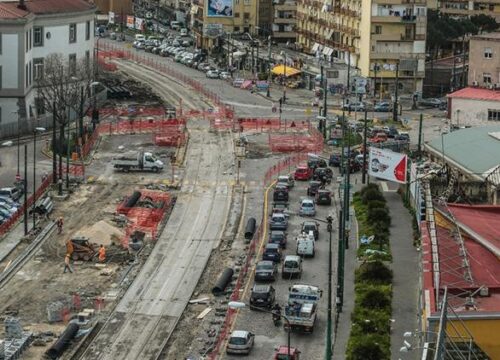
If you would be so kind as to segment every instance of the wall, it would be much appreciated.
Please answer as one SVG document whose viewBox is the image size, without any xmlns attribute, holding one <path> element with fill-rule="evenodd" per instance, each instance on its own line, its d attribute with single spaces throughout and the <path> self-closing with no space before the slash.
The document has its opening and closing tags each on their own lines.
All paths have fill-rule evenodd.
<svg viewBox="0 0 500 360">
<path fill-rule="evenodd" d="M 495 109 L 500 111 L 500 101 L 488 101 L 476 100 L 453 98 L 451 101 L 451 123 L 461 126 L 472 125 L 470 126 L 485 124 L 493 125 L 497 123 L 487 120 L 488 113 L 488 109 Z M 458 117 L 457 116 L 457 110 L 459 110 Z"/>
<path fill-rule="evenodd" d="M 2 50 L 0 57 L 0 64 L 2 67 L 2 72 L 1 76 L 2 80 L 2 89 L 13 89 L 18 88 L 20 80 L 18 77 L 18 47 L 19 38 L 18 34 L 0 33 L 1 38 Z"/>
<path fill-rule="evenodd" d="M 372 0 L 362 0 L 361 7 L 361 18 L 359 30 L 360 32 L 359 49 L 360 53 L 358 65 L 361 72 L 361 76 L 369 77 L 370 66 L 371 38 L 371 16 L 372 16 L 370 4 Z"/>
<path fill-rule="evenodd" d="M 483 39 L 473 37 L 470 41 L 469 63 L 468 82 L 470 87 L 474 81 L 478 82 L 479 86 L 484 86 L 488 85 L 483 82 L 483 73 L 487 73 L 491 74 L 492 84 L 500 84 L 500 37 L 494 41 Z M 484 53 L 484 48 L 491 48 L 493 53 L 491 58 L 485 58 Z"/>
</svg>

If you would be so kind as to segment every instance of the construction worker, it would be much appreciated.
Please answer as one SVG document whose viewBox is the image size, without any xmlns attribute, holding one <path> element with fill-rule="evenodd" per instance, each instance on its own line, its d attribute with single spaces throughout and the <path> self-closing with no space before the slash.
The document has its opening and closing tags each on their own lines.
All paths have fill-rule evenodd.
<svg viewBox="0 0 500 360">
<path fill-rule="evenodd" d="M 103 245 L 100 245 L 100 246 L 98 253 L 98 258 L 100 263 L 105 262 L 106 258 L 106 253 L 105 249 Z"/>
<path fill-rule="evenodd" d="M 68 272 L 66 271 L 69 270 L 71 274 L 73 271 L 70 265 L 71 256 L 68 252 L 65 257 L 64 263 L 65 263 L 63 274 L 64 273 Z"/>
<path fill-rule="evenodd" d="M 63 218 L 61 217 L 59 217 L 56 222 L 56 224 L 58 228 L 58 234 L 61 234 L 62 233 L 63 223 Z"/>
</svg>

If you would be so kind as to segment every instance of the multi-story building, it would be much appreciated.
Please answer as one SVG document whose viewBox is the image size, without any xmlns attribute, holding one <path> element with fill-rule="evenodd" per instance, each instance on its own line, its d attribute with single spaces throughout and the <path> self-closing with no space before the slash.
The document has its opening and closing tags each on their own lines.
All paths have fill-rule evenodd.
<svg viewBox="0 0 500 360">
<path fill-rule="evenodd" d="M 328 60 L 337 60 L 357 68 L 360 76 L 370 79 L 378 94 L 388 94 L 394 90 L 396 76 L 399 78 L 399 90 L 405 92 L 421 91 L 425 70 L 426 6 L 426 0 L 335 0 L 331 5 L 315 0 L 298 0 L 297 14 L 298 22 L 298 41 L 305 51 Z"/>
<path fill-rule="evenodd" d="M 471 37 L 470 42 L 468 81 L 469 86 L 477 86 L 500 90 L 500 32 L 496 32 L 497 33 L 484 34 Z"/>
<path fill-rule="evenodd" d="M 442 14 L 446 14 L 455 17 L 469 17 L 474 15 L 478 15 L 482 14 L 494 17 L 499 23 L 500 19 L 500 0 L 448 0 L 444 1 L 438 1 L 438 8 Z"/>
<path fill-rule="evenodd" d="M 43 115 L 43 107 L 37 105 L 35 82 L 37 74 L 43 70 L 44 59 L 48 54 L 59 53 L 67 59 L 69 64 L 76 64 L 78 60 L 84 58 L 88 61 L 93 61 L 94 39 L 94 18 L 96 10 L 95 6 L 84 0 L 64 0 L 52 1 L 36 0 L 22 1 L 16 2 L 6 1 L 0 3 L 0 128 L 11 123 L 15 123 L 20 119 L 26 122 L 30 119 Z"/>
<path fill-rule="evenodd" d="M 296 16 L 297 8 L 297 4 L 295 0 L 278 0 L 274 2 L 274 12 L 272 22 L 272 37 L 274 41 L 279 42 L 286 42 L 290 41 L 292 43 L 296 41 L 297 34 L 296 31 L 296 23 L 297 21 Z"/>
<path fill-rule="evenodd" d="M 133 12 L 133 0 L 94 0 L 94 2 L 97 7 L 97 11 L 103 14 L 107 14 L 111 12 L 118 16 L 121 16 L 121 14 L 127 15 L 131 15 Z"/>
</svg>

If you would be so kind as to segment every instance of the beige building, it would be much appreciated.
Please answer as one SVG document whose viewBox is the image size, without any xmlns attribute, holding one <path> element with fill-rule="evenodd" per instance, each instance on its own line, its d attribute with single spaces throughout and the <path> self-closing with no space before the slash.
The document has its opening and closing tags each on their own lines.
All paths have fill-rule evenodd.
<svg viewBox="0 0 500 360">
<path fill-rule="evenodd" d="M 371 79 L 372 84 L 376 87 L 377 95 L 388 95 L 393 91 L 396 75 L 400 80 L 399 87 L 402 92 L 422 91 L 425 70 L 426 8 L 426 0 L 335 0 L 332 6 L 319 1 L 307 0 L 298 0 L 297 14 L 298 22 L 298 41 L 303 47 L 305 51 L 328 60 L 341 61 L 358 69 L 361 76 Z"/>
<path fill-rule="evenodd" d="M 500 90 L 500 32 L 496 32 L 497 33 L 484 34 L 471 37 L 470 42 L 468 81 L 469 86 L 477 86 Z"/>
<path fill-rule="evenodd" d="M 460 0 L 448 0 L 444 1 L 438 1 L 437 5 L 441 13 L 456 17 L 459 16 L 470 16 L 483 14 L 491 16 L 496 18 L 497 22 L 500 22 L 500 0 L 481 0 L 477 1 L 473 0 L 468 1 Z"/>
<path fill-rule="evenodd" d="M 297 18 L 296 20 L 297 4 L 295 0 L 275 0 L 274 3 L 274 10 L 272 22 L 272 35 L 273 41 L 280 42 L 295 42 L 297 37 L 296 28 Z"/>
<path fill-rule="evenodd" d="M 109 12 L 114 12 L 118 17 L 120 14 L 129 15 L 133 14 L 133 4 L 132 0 L 94 0 L 94 2 L 97 7 L 99 13 L 107 15 Z"/>
</svg>

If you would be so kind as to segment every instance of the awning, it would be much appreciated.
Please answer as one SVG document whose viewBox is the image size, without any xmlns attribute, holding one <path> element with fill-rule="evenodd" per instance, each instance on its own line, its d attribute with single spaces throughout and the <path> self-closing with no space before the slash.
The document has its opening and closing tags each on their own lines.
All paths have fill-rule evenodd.
<svg viewBox="0 0 500 360">
<path fill-rule="evenodd" d="M 285 76 L 288 77 L 296 75 L 301 73 L 301 71 L 292 67 L 288 66 L 286 66 L 286 72 Z M 285 71 L 285 66 L 283 65 L 277 65 L 272 69 L 272 73 L 276 75 L 284 75 Z"/>
<path fill-rule="evenodd" d="M 315 43 L 312 48 L 311 50 L 312 52 L 316 52 L 318 50 L 319 44 L 317 43 Z"/>
</svg>

